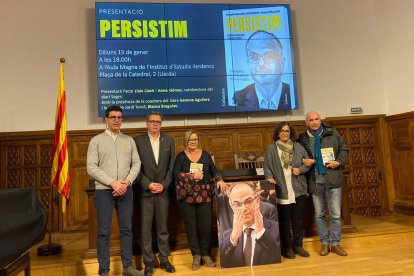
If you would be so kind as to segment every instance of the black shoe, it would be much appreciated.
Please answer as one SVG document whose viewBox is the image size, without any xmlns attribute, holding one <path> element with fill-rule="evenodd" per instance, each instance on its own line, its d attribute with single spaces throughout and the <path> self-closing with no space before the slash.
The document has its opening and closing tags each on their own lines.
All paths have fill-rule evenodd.
<svg viewBox="0 0 414 276">
<path fill-rule="evenodd" d="M 161 269 L 165 269 L 167 271 L 165 272 L 174 273 L 176 271 L 174 266 L 168 261 L 160 263 L 160 267 Z"/>
<path fill-rule="evenodd" d="M 290 259 L 294 259 L 295 257 L 295 255 L 292 248 L 290 247 L 291 248 L 286 249 L 284 253 L 285 254 L 282 254 L 285 258 Z"/>
<path fill-rule="evenodd" d="M 145 262 L 144 276 L 152 276 L 153 274 L 154 265 L 153 262 Z"/>
<path fill-rule="evenodd" d="M 295 246 L 293 249 L 295 254 L 297 254 L 303 257 L 309 257 L 310 255 L 308 251 L 306 251 L 303 247 L 299 246 Z"/>
</svg>

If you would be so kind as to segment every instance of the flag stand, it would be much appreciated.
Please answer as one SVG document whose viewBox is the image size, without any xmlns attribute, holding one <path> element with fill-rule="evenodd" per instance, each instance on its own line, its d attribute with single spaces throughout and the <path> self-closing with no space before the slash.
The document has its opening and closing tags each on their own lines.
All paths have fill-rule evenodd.
<svg viewBox="0 0 414 276">
<path fill-rule="evenodd" d="M 53 196 L 53 187 L 52 187 L 49 200 L 50 212 L 48 219 L 49 226 L 48 237 L 48 243 L 37 248 L 37 256 L 48 256 L 60 254 L 62 251 L 62 247 L 60 244 L 52 243 L 52 239 L 53 217 L 53 207 L 54 203 Z"/>
<path fill-rule="evenodd" d="M 64 81 L 63 65 L 65 62 L 65 58 L 60 58 L 60 76 L 59 87 L 56 111 L 54 139 L 52 157 L 51 180 L 51 187 L 49 201 L 49 213 L 48 222 L 49 226 L 48 237 L 48 243 L 37 248 L 37 256 L 47 256 L 59 254 L 62 252 L 62 246 L 59 244 L 52 243 L 52 239 L 54 208 L 53 186 L 57 186 L 58 193 L 62 193 L 65 197 L 62 200 L 62 210 L 65 214 L 67 200 L 69 193 L 69 180 L 68 169 L 66 125 L 66 101 Z M 63 193 L 61 190 L 65 188 Z M 58 196 L 56 201 L 59 201 Z M 62 185 L 62 179 L 63 181 L 63 188 Z"/>
</svg>

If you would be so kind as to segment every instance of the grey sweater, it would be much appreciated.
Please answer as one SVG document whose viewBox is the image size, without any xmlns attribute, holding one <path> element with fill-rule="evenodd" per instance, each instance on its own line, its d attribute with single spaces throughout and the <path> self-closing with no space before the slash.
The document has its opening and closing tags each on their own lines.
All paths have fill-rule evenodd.
<svg viewBox="0 0 414 276">
<path fill-rule="evenodd" d="M 117 136 L 116 142 L 108 133 L 104 132 L 92 138 L 89 144 L 87 155 L 87 171 L 90 176 L 95 179 L 95 189 L 112 189 L 109 185 L 113 180 L 128 180 L 132 184 L 136 178 L 140 170 L 141 163 L 134 140 L 130 137 L 121 133 Z"/>
<path fill-rule="evenodd" d="M 275 189 L 277 198 L 282 199 L 288 199 L 288 195 L 287 186 L 282 166 L 281 160 L 280 160 L 276 144 L 272 143 L 267 149 L 265 153 L 264 164 L 264 174 L 266 179 L 274 178 L 276 182 L 276 186 Z M 299 143 L 295 142 L 293 149 L 293 153 L 292 168 L 299 168 L 300 172 L 300 176 L 297 176 L 292 173 L 292 186 L 296 197 L 306 195 L 308 190 L 305 175 L 309 168 L 304 165 L 302 159 L 304 158 L 308 158 L 308 155 L 303 147 Z"/>
</svg>

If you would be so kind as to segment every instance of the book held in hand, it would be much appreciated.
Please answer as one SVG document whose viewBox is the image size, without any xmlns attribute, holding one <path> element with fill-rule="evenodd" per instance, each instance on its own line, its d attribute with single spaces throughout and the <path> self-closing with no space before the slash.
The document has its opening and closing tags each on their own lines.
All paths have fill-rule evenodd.
<svg viewBox="0 0 414 276">
<path fill-rule="evenodd" d="M 321 149 L 321 153 L 323 161 L 323 164 L 326 164 L 331 161 L 334 161 L 335 159 L 334 151 L 332 147 L 328 147 L 330 148 L 323 148 Z"/>
<path fill-rule="evenodd" d="M 199 163 L 191 163 L 190 166 L 190 173 L 194 173 L 200 171 L 204 170 L 203 169 L 203 164 Z"/>
</svg>

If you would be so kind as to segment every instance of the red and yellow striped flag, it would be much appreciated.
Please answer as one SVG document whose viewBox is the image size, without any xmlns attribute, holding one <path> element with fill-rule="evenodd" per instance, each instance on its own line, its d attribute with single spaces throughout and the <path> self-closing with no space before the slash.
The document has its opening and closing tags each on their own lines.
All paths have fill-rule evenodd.
<svg viewBox="0 0 414 276">
<path fill-rule="evenodd" d="M 62 212 L 66 213 L 66 207 L 69 201 L 70 183 L 69 179 L 68 160 L 67 135 L 66 133 L 67 129 L 66 120 L 66 100 L 64 78 L 64 60 L 62 57 L 60 65 L 60 80 L 57 103 L 56 109 L 55 126 L 54 140 L 52 156 L 51 183 L 57 187 L 58 191 L 62 196 Z"/>
</svg>

